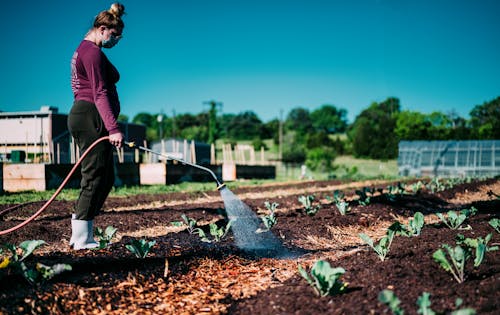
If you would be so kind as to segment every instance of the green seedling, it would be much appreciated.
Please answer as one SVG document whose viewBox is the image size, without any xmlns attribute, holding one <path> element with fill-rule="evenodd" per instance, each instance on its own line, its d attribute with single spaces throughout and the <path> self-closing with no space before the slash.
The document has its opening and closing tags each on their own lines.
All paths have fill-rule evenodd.
<svg viewBox="0 0 500 315">
<path fill-rule="evenodd" d="M 341 215 L 345 215 L 350 212 L 351 208 L 349 207 L 349 203 L 345 200 L 345 196 L 344 193 L 339 190 L 335 190 L 333 193 L 333 201 L 335 204 Z M 327 197 L 328 200 L 332 200 L 328 195 Z"/>
<path fill-rule="evenodd" d="M 385 290 L 381 291 L 378 296 L 378 300 L 388 306 L 394 315 L 404 315 L 404 311 L 400 308 L 400 304 L 401 302 L 394 293 L 393 291 L 389 290 Z"/>
<path fill-rule="evenodd" d="M 205 233 L 201 228 L 197 228 L 195 232 L 196 233 L 198 234 L 201 239 L 201 241 L 209 243 L 217 243 L 221 241 L 227 234 L 232 224 L 232 221 L 230 220 L 225 227 L 221 227 L 219 228 L 215 223 L 211 223 L 209 226 L 210 230 L 210 234 L 212 237 L 210 240 Z"/>
<path fill-rule="evenodd" d="M 367 235 L 363 233 L 359 233 L 359 237 L 375 251 L 380 259 L 384 261 L 389 251 L 394 237 L 396 233 L 396 225 L 393 225 L 387 229 L 386 234 L 383 238 L 381 238 L 378 244 L 374 244 L 374 241 Z"/>
<path fill-rule="evenodd" d="M 438 217 L 448 228 L 453 229 L 459 229 L 466 219 L 473 215 L 477 212 L 477 209 L 473 207 L 469 208 L 471 209 L 466 209 L 459 211 L 461 212 L 453 211 L 449 211 L 448 210 L 446 218 L 441 212 L 436 214 Z"/>
<path fill-rule="evenodd" d="M 368 187 L 364 187 L 360 190 L 356 190 L 355 193 L 359 196 L 358 201 L 359 204 L 365 206 L 370 204 L 371 196 L 373 196 L 373 195 L 375 191 L 373 188 Z"/>
<path fill-rule="evenodd" d="M 404 311 L 400 307 L 400 301 L 392 290 L 384 290 L 379 293 L 379 301 L 385 304 L 389 307 L 393 314 L 398 315 L 403 315 Z M 416 303 L 418 307 L 417 314 L 428 315 L 434 315 L 437 313 L 431 309 L 430 293 L 424 291 L 421 296 L 418 297 Z M 451 315 L 474 315 L 476 314 L 475 310 L 468 308 L 464 309 L 458 309 L 452 312 Z M 455 307 L 458 308 L 460 307 L 463 301 L 458 297 L 455 302 Z"/>
<path fill-rule="evenodd" d="M 458 283 L 463 283 L 465 280 L 465 265 L 466 261 L 470 256 L 470 252 L 468 248 L 464 248 L 458 245 L 454 249 L 447 244 L 443 244 L 442 246 L 446 251 L 446 252 L 441 249 L 439 249 L 433 253 L 433 258 L 445 271 L 450 272 Z M 449 261 L 446 254 L 448 254 L 450 260 Z"/>
<path fill-rule="evenodd" d="M 260 217 L 263 223 L 266 228 L 265 230 L 258 229 L 257 232 L 264 232 L 269 231 L 272 227 L 276 225 L 277 221 L 277 219 L 275 215 L 275 212 L 279 204 L 274 202 L 270 204 L 267 200 L 264 204 L 268 211 L 269 211 L 269 215 L 262 216 Z"/>
<path fill-rule="evenodd" d="M 466 238 L 460 234 L 457 235 L 457 245 L 464 245 L 475 251 L 474 267 L 478 267 L 482 262 L 486 253 L 489 252 L 498 250 L 500 248 L 497 246 L 493 246 L 489 247 L 488 244 L 492 237 L 492 233 L 489 233 L 484 239 L 480 237 L 476 238 Z"/>
<path fill-rule="evenodd" d="M 48 280 L 61 273 L 68 270 L 71 270 L 71 266 L 66 264 L 56 264 L 52 266 L 47 266 L 40 263 L 37 263 L 35 268 L 30 268 L 25 264 L 25 260 L 37 249 L 47 243 L 42 240 L 29 240 L 21 243 L 17 246 L 12 244 L 4 244 L 3 247 L 7 249 L 10 254 L 5 254 L 3 249 L 0 247 L 0 257 L 2 257 L 0 264 L 0 270 L 5 269 L 20 273 L 30 284 L 35 284 L 41 281 Z"/>
<path fill-rule="evenodd" d="M 344 292 L 348 284 L 340 281 L 341 276 L 346 272 L 342 267 L 332 268 L 328 262 L 322 260 L 318 260 L 313 266 L 310 271 L 310 276 L 307 272 L 299 263 L 298 270 L 300 274 L 313 288 L 318 295 L 323 296 L 340 294 Z"/>
<path fill-rule="evenodd" d="M 413 218 L 409 220 L 408 224 L 407 225 L 399 224 L 399 222 L 393 224 L 393 229 L 395 229 L 398 235 L 402 235 L 408 237 L 419 236 L 424 225 L 425 224 L 424 220 L 424 216 L 421 212 L 416 212 Z M 400 225 L 396 227 L 397 223 L 398 224 Z"/>
<path fill-rule="evenodd" d="M 171 221 L 170 224 L 175 227 L 181 227 L 185 224 L 183 222 L 179 221 Z"/>
<path fill-rule="evenodd" d="M 148 241 L 144 239 L 137 240 L 133 239 L 130 244 L 125 245 L 127 249 L 131 252 L 138 258 L 145 258 L 156 243 L 156 241 Z"/>
<path fill-rule="evenodd" d="M 303 195 L 298 197 L 298 201 L 302 204 L 307 215 L 312 216 L 313 216 L 318 212 L 321 207 L 319 204 L 315 206 L 313 206 L 313 202 L 315 199 L 314 195 L 309 195 L 305 196 Z"/>
<path fill-rule="evenodd" d="M 421 192 L 421 190 L 426 186 L 420 181 L 417 182 L 410 185 L 410 190 L 415 194 L 417 194 Z"/>
<path fill-rule="evenodd" d="M 494 218 L 489 221 L 489 225 L 493 227 L 497 233 L 500 233 L 500 219 L 496 218 Z"/>
<path fill-rule="evenodd" d="M 117 228 L 108 225 L 104 231 L 100 228 L 96 226 L 95 233 L 99 243 L 99 246 L 95 249 L 103 249 L 107 247 L 111 242 L 112 238 L 113 238 L 117 231 Z"/>
<path fill-rule="evenodd" d="M 197 222 L 195 219 L 188 217 L 184 214 L 182 214 L 181 217 L 183 219 L 184 223 L 187 227 L 189 234 L 193 234 L 196 232 L 196 228 Z"/>
</svg>

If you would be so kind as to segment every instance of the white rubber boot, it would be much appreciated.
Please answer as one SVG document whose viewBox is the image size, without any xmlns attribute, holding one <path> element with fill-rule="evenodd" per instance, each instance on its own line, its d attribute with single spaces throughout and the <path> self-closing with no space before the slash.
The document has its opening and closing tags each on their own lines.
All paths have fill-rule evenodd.
<svg viewBox="0 0 500 315">
<path fill-rule="evenodd" d="M 70 241 L 70 245 L 76 250 L 85 249 L 89 249 L 98 247 L 98 243 L 94 240 L 93 235 L 93 220 L 88 221 L 84 220 L 80 220 L 74 219 L 74 214 L 71 221 L 72 229 L 72 235 Z"/>
</svg>

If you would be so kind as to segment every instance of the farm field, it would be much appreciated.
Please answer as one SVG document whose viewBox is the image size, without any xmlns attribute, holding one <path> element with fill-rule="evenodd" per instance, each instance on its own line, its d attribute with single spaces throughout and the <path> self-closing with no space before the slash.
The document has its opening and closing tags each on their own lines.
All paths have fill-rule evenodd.
<svg viewBox="0 0 500 315">
<path fill-rule="evenodd" d="M 417 314 L 417 301 L 424 292 L 430 293 L 431 308 L 438 314 L 450 313 L 458 309 L 472 308 L 479 314 L 498 314 L 500 307 L 500 251 L 486 251 L 482 263 L 474 267 L 474 254 L 466 261 L 464 281 L 460 283 L 433 259 L 433 254 L 445 243 L 455 248 L 457 234 L 476 239 L 492 234 L 488 246 L 500 245 L 500 234 L 488 222 L 500 217 L 500 180 L 487 179 L 448 186 L 437 185 L 418 186 L 415 180 L 402 187 L 395 181 L 346 182 L 342 181 L 312 181 L 263 184 L 259 186 L 228 188 L 258 216 L 270 214 L 264 202 L 278 203 L 275 213 L 278 222 L 270 229 L 288 250 L 289 256 L 273 257 L 274 251 L 254 253 L 243 251 L 236 246 L 232 232 L 218 242 L 204 243 L 197 234 L 190 234 L 187 224 L 179 224 L 182 214 L 197 221 L 197 226 L 209 236 L 209 223 L 226 226 L 225 205 L 219 191 L 136 195 L 109 198 L 95 224 L 103 229 L 110 225 L 118 229 L 111 244 L 104 249 L 73 251 L 68 247 L 72 201 L 56 201 L 35 221 L 20 230 L 0 237 L 0 244 L 18 244 L 27 240 L 44 240 L 47 244 L 37 249 L 25 262 L 29 268 L 40 262 L 46 265 L 69 264 L 73 268 L 49 280 L 31 284 L 20 274 L 6 267 L 0 269 L 0 314 L 306 314 L 390 314 L 389 307 L 378 300 L 380 292 L 389 288 L 398 297 L 406 314 Z M 308 271 L 319 260 L 327 261 L 332 267 L 342 267 L 346 271 L 340 280 L 347 284 L 343 293 L 320 297 L 297 270 L 299 265 Z M 408 227 L 418 211 L 424 215 L 425 224 L 418 236 L 395 235 L 384 261 L 358 236 L 362 232 L 377 241 L 384 236 L 395 220 Z M 4 211 L 15 205 L 0 205 L 0 231 L 14 226 L 38 209 L 44 202 L 38 202 L 10 211 Z M 436 215 L 477 208 L 457 229 L 449 229 Z M 145 258 L 138 258 L 124 246 L 139 238 L 157 242 Z M 343 192 L 342 200 L 349 204 L 350 211 L 343 216 L 333 200 L 335 190 Z M 311 206 L 318 212 L 314 214 L 297 199 L 310 195 L 315 196 Z M 457 307 L 456 299 L 464 302 Z M 367 186 L 374 190 L 362 190 Z"/>
</svg>

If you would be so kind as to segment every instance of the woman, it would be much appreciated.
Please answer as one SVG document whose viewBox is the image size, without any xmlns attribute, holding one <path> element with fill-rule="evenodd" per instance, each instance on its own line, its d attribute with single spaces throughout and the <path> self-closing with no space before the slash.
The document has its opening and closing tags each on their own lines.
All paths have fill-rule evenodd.
<svg viewBox="0 0 500 315">
<path fill-rule="evenodd" d="M 82 162 L 81 167 L 82 180 L 80 194 L 75 206 L 75 212 L 71 219 L 72 233 L 70 244 L 76 250 L 94 248 L 98 246 L 93 237 L 93 220 L 101 209 L 114 183 L 114 173 L 113 146 L 121 147 L 124 137 L 119 128 L 117 120 L 120 110 L 120 105 L 115 85 L 119 79 L 119 73 L 106 57 L 101 48 L 111 48 L 121 39 L 124 26 L 121 17 L 124 13 L 124 6 L 118 3 L 114 3 L 109 10 L 100 12 L 96 17 L 92 28 L 87 34 L 74 53 L 71 63 L 71 85 L 74 95 L 74 102 L 68 118 L 68 127 L 79 148 L 83 152 L 96 140 L 104 136 L 109 136 L 109 142 L 102 142 L 97 145 Z"/>
</svg>

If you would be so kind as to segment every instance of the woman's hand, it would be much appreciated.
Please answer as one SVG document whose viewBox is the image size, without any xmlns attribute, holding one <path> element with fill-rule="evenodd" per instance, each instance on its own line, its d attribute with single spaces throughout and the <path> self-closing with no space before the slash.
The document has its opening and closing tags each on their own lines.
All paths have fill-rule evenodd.
<svg viewBox="0 0 500 315">
<path fill-rule="evenodd" d="M 121 148 L 123 144 L 124 136 L 121 132 L 117 133 L 116 133 L 109 135 L 109 141 L 110 143 L 118 148 Z"/>
</svg>

